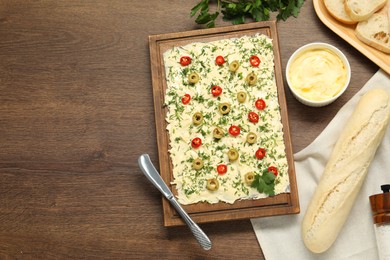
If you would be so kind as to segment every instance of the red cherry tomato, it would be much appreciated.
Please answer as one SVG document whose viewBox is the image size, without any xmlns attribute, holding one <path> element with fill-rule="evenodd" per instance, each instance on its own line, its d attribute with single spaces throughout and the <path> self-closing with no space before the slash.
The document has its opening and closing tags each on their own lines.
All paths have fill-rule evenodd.
<svg viewBox="0 0 390 260">
<path fill-rule="evenodd" d="M 259 115 L 254 112 L 249 112 L 248 117 L 249 121 L 254 122 L 252 123 L 257 123 L 259 120 Z"/>
<path fill-rule="evenodd" d="M 190 64 L 191 62 L 191 57 L 187 56 L 182 56 L 180 59 L 180 63 L 182 66 L 186 66 Z"/>
<path fill-rule="evenodd" d="M 256 151 L 255 155 L 257 159 L 263 159 L 266 153 L 266 150 L 264 148 L 260 148 Z"/>
<path fill-rule="evenodd" d="M 218 66 L 219 66 L 223 65 L 225 61 L 223 56 L 217 56 L 215 61 Z"/>
<path fill-rule="evenodd" d="M 250 62 L 253 67 L 258 67 L 260 65 L 260 61 L 261 62 L 259 57 L 255 55 L 254 55 L 250 57 Z"/>
<path fill-rule="evenodd" d="M 278 175 L 278 171 L 276 167 L 274 166 L 270 166 L 269 168 L 268 166 L 268 171 L 271 172 L 276 176 Z"/>
<path fill-rule="evenodd" d="M 198 137 L 194 138 L 191 142 L 191 144 L 193 148 L 197 148 L 200 147 L 201 143 L 202 145 L 202 140 Z"/>
<path fill-rule="evenodd" d="M 225 174 L 227 171 L 227 166 L 224 164 L 220 164 L 217 166 L 217 170 L 218 174 Z"/>
<path fill-rule="evenodd" d="M 191 98 L 190 94 L 187 94 L 183 95 L 183 96 L 181 100 L 184 105 L 188 104 L 190 102 Z"/>
<path fill-rule="evenodd" d="M 234 125 L 233 125 L 229 128 L 229 132 L 232 136 L 236 136 L 240 134 L 240 128 L 238 126 Z"/>
<path fill-rule="evenodd" d="M 222 88 L 219 86 L 212 86 L 211 91 L 212 95 L 215 97 L 219 96 L 219 94 L 220 96 L 222 92 Z"/>
<path fill-rule="evenodd" d="M 260 110 L 264 110 L 266 106 L 266 104 L 264 100 L 262 99 L 257 99 L 255 102 L 255 104 L 256 108 Z"/>
</svg>

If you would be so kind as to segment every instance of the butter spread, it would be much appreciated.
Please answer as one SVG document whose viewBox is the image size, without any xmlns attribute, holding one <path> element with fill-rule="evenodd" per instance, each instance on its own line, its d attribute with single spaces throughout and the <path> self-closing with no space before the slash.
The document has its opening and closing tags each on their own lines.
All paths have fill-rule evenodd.
<svg viewBox="0 0 390 260">
<path fill-rule="evenodd" d="M 309 100 L 316 101 L 326 100 L 335 96 L 341 91 L 347 80 L 347 70 L 343 62 L 336 54 L 329 50 L 319 48 L 305 51 L 293 60 L 290 66 L 288 74 L 291 86 L 299 95 Z"/>
<path fill-rule="evenodd" d="M 264 193 L 252 187 L 245 182 L 245 173 L 254 172 L 258 177 L 263 176 L 269 167 L 274 165 L 278 170 L 278 174 L 272 184 L 272 195 L 289 192 L 288 162 L 286 158 L 279 103 L 274 71 L 274 60 L 272 40 L 264 35 L 256 35 L 210 42 L 197 42 L 182 46 L 177 46 L 166 51 L 163 56 L 165 68 L 166 90 L 164 103 L 167 108 L 166 120 L 169 137 L 169 152 L 172 164 L 173 176 L 172 184 L 176 186 L 178 201 L 182 204 L 191 204 L 199 202 L 217 203 L 221 201 L 229 203 L 244 199 L 258 199 L 270 196 L 266 189 L 270 187 L 264 182 Z M 256 124 L 248 121 L 248 114 L 251 110 L 259 114 L 259 120 Z M 257 133 L 257 140 L 253 145 L 245 141 L 249 132 Z M 230 104 L 230 113 L 221 115 L 218 106 L 226 103 Z M 233 125 L 240 126 L 240 134 L 236 136 L 230 135 L 228 128 Z M 239 153 L 238 159 L 233 161 L 229 160 L 228 151 L 233 148 Z M 266 108 L 262 110 L 257 110 L 254 104 L 260 98 L 266 102 Z M 255 156 L 256 150 L 261 147 L 267 151 L 265 157 L 260 160 Z M 222 139 L 216 140 L 213 136 L 213 130 L 217 127 L 223 130 Z M 260 59 L 260 65 L 252 67 L 249 61 L 252 55 L 257 55 Z M 207 182 L 211 180 L 217 180 L 219 187 L 215 190 L 207 189 Z M 210 93 L 211 89 L 216 84 L 222 88 L 222 94 L 214 96 Z M 195 84 L 188 83 L 188 75 L 192 73 L 197 73 L 199 79 Z M 246 80 L 246 76 L 251 73 L 257 76 L 256 84 L 249 84 Z M 218 174 L 217 166 L 221 164 L 227 165 L 227 172 L 223 174 Z M 184 66 L 180 64 L 181 57 L 191 57 L 191 64 Z M 202 143 L 199 147 L 195 148 L 190 145 L 194 138 L 200 138 Z M 240 92 L 246 93 L 246 98 L 244 102 L 239 102 L 236 94 Z M 216 56 L 223 56 L 226 62 L 221 65 L 216 65 Z M 184 105 L 181 98 L 188 94 L 192 99 Z M 239 65 L 234 71 L 229 70 L 229 64 L 234 62 Z M 203 114 L 198 119 L 197 124 L 192 123 L 194 114 Z M 202 164 L 198 163 L 198 169 L 194 169 L 193 164 L 198 159 L 202 159 Z"/>
</svg>

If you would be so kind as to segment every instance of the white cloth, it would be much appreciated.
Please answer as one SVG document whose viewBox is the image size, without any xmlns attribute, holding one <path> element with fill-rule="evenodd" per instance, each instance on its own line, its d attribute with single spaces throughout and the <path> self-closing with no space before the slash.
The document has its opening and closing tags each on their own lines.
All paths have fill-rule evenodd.
<svg viewBox="0 0 390 260">
<path fill-rule="evenodd" d="M 307 147 L 294 155 L 295 166 L 301 212 L 296 215 L 288 215 L 263 218 L 251 219 L 253 227 L 260 245 L 267 260 L 283 260 L 329 259 L 333 260 L 342 259 L 362 259 L 367 260 L 378 259 L 374 229 L 369 200 L 369 196 L 382 192 L 380 186 L 390 182 L 390 127 L 388 128 L 385 136 L 370 166 L 368 175 L 346 222 L 337 239 L 330 249 L 320 254 L 311 253 L 304 245 L 300 233 L 301 225 L 306 209 L 320 178 L 333 147 L 340 133 L 361 95 L 371 88 L 383 88 L 390 92 L 390 76 L 380 69 L 351 100 L 346 103 L 320 135 Z"/>
</svg>

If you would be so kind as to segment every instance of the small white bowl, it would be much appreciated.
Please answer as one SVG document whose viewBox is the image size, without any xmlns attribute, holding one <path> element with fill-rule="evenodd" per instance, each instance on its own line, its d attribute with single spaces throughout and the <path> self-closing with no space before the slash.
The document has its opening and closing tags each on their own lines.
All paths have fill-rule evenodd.
<svg viewBox="0 0 390 260">
<path fill-rule="evenodd" d="M 296 50 L 292 55 L 288 61 L 286 68 L 286 79 L 291 92 L 296 99 L 302 103 L 309 106 L 316 107 L 320 107 L 325 106 L 333 102 L 344 93 L 350 83 L 351 73 L 350 65 L 347 59 L 343 53 L 337 48 L 329 44 L 325 43 L 318 42 L 314 42 L 303 46 Z M 346 81 L 344 85 L 338 93 L 334 96 L 328 99 L 320 100 L 321 101 L 315 100 L 311 100 L 302 96 L 292 87 L 289 76 L 290 72 L 290 67 L 294 60 L 302 54 L 307 51 L 313 50 L 316 49 L 324 49 L 329 51 L 337 55 L 343 63 L 347 73 L 346 77 Z"/>
</svg>

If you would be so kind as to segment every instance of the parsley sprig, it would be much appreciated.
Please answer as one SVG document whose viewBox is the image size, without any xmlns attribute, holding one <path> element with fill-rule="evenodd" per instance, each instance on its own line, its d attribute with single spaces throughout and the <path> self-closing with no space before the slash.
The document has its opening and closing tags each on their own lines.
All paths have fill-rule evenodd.
<svg viewBox="0 0 390 260">
<path fill-rule="evenodd" d="M 255 188 L 259 191 L 258 192 L 267 194 L 267 195 L 271 196 L 275 195 L 275 189 L 274 191 L 275 185 L 275 180 L 276 178 L 273 173 L 268 171 L 264 171 L 262 175 L 258 174 L 255 175 L 255 178 L 251 185 L 251 187 Z"/>
<path fill-rule="evenodd" d="M 278 20 L 285 20 L 291 16 L 297 17 L 302 6 L 305 0 L 201 0 L 197 5 L 192 8 L 190 14 L 192 18 L 197 15 L 195 22 L 199 24 L 205 24 L 208 28 L 215 27 L 216 20 L 221 12 L 223 16 L 223 20 L 228 20 L 232 22 L 232 24 L 240 24 L 245 23 L 247 17 L 256 21 L 265 21 L 270 19 L 270 13 L 274 12 L 278 12 L 276 19 Z M 217 2 L 216 10 L 211 12 L 210 8 L 211 2 Z"/>
</svg>

